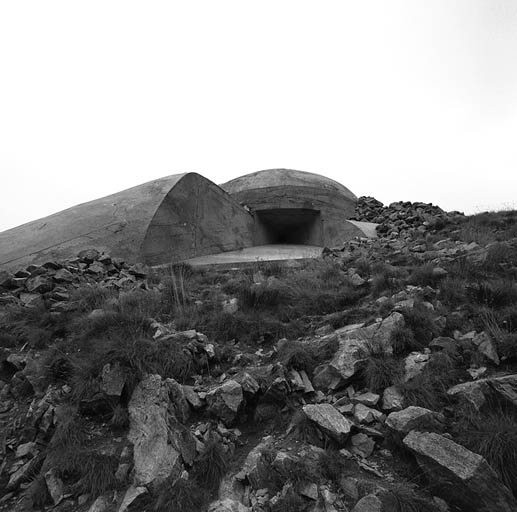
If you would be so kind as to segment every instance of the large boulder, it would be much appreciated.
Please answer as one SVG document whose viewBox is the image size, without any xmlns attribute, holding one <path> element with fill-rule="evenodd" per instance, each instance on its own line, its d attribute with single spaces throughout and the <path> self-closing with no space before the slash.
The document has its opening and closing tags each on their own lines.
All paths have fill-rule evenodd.
<svg viewBox="0 0 517 512">
<path fill-rule="evenodd" d="M 479 410 L 488 401 L 506 402 L 509 406 L 517 406 L 517 375 L 513 374 L 500 377 L 481 379 L 471 382 L 462 383 L 452 387 L 446 393 L 468 403 Z"/>
<path fill-rule="evenodd" d="M 179 471 L 181 467 L 180 451 L 171 444 L 171 430 L 175 430 L 173 405 L 169 399 L 169 385 L 158 375 L 148 375 L 136 387 L 128 406 L 130 421 L 130 427 L 128 438 L 134 445 L 134 484 L 138 486 L 147 485 L 154 482 L 158 483 L 164 480 L 175 471 Z"/>
<path fill-rule="evenodd" d="M 494 471 L 483 457 L 439 434 L 412 431 L 404 438 L 403 443 L 415 455 L 419 465 L 432 483 L 436 494 L 465 511 L 474 512 L 511 512 L 517 510 L 517 502 L 509 490 L 501 481 Z"/>
<path fill-rule="evenodd" d="M 393 349 L 391 339 L 392 332 L 397 328 L 404 326 L 404 318 L 402 314 L 395 312 L 384 319 L 367 326 L 360 324 L 350 325 L 336 331 L 330 336 L 337 336 L 339 341 L 339 347 L 329 365 L 336 370 L 345 381 L 354 376 L 365 364 L 372 351 L 376 353 L 393 354 Z"/>
<path fill-rule="evenodd" d="M 322 431 L 334 439 L 339 443 L 345 443 L 350 433 L 351 428 L 353 424 L 333 407 L 331 404 L 311 404 L 303 406 L 303 411 L 309 420 L 316 424 Z"/>
</svg>

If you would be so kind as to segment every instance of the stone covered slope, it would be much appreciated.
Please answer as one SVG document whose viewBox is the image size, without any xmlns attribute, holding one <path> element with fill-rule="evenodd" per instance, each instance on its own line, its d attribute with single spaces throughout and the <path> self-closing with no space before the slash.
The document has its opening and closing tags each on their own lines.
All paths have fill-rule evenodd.
<svg viewBox="0 0 517 512">
<path fill-rule="evenodd" d="M 393 227 L 377 240 L 355 240 L 326 253 L 324 260 L 290 270 L 267 265 L 237 272 L 190 273 L 185 267 L 160 275 L 89 250 L 71 261 L 33 266 L 1 277 L 0 466 L 1 510 L 118 511 L 325 511 L 511 511 L 517 509 L 512 482 L 517 460 L 508 457 L 502 461 L 464 434 L 470 430 L 492 437 L 503 431 L 508 453 L 516 436 L 517 339 L 517 239 L 475 243 L 467 237 L 473 231 L 459 215 L 444 216 L 445 230 L 430 222 L 424 231 L 410 218 L 396 238 Z M 300 275 L 310 279 L 297 288 Z M 412 204 L 402 212 L 421 208 Z"/>
<path fill-rule="evenodd" d="M 362 196 L 357 200 L 354 220 L 379 224 L 377 233 L 390 237 L 396 237 L 410 235 L 414 231 L 424 234 L 428 232 L 444 226 L 461 218 L 463 214 L 459 212 L 446 212 L 439 207 L 429 203 L 402 201 L 392 203 L 388 206 L 384 206 L 381 202 L 372 197 Z"/>
</svg>

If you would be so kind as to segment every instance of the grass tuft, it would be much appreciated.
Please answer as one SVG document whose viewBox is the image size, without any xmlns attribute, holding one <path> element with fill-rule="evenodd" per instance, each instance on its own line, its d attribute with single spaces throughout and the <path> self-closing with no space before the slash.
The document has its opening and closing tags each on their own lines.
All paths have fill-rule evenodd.
<svg viewBox="0 0 517 512">
<path fill-rule="evenodd" d="M 421 373 L 408 382 L 400 383 L 399 386 L 404 395 L 405 401 L 408 406 L 412 405 L 426 408 L 432 410 L 439 410 L 450 403 L 450 398 L 447 394 L 447 390 L 458 382 L 467 380 L 462 371 L 458 369 L 453 360 L 446 353 L 436 353 L 431 356 L 431 360 L 425 367 Z"/>
<path fill-rule="evenodd" d="M 398 382 L 402 374 L 401 363 L 392 357 L 381 354 L 374 354 L 369 357 L 365 368 L 363 372 L 364 382 L 366 387 L 374 392 L 378 392 Z"/>
<path fill-rule="evenodd" d="M 33 509 L 39 509 L 43 510 L 45 506 L 51 504 L 51 498 L 49 493 L 44 475 L 39 475 L 32 481 L 26 491 L 26 495 L 31 502 Z"/>
<path fill-rule="evenodd" d="M 426 499 L 418 495 L 412 485 L 408 483 L 401 484 L 392 484 L 389 489 L 381 492 L 380 495 L 382 498 L 383 503 L 387 510 L 391 510 L 399 512 L 437 512 L 437 508 Z"/>
<path fill-rule="evenodd" d="M 187 480 L 182 478 L 174 479 L 169 478 L 158 487 L 156 494 L 156 498 L 154 506 L 152 510 L 155 512 L 199 512 L 202 508 L 207 498 L 203 489 L 199 487 L 197 483 L 191 480 Z"/>
<path fill-rule="evenodd" d="M 222 479 L 228 468 L 228 454 L 224 449 L 220 442 L 214 440 L 210 440 L 206 444 L 204 449 L 199 458 L 195 463 L 193 473 L 193 477 L 197 484 L 206 489 L 213 491 L 217 489 Z"/>
<path fill-rule="evenodd" d="M 492 467 L 500 476 L 505 485 L 517 496 L 517 417 L 514 411 L 497 407 L 486 412 L 466 415 L 462 418 L 456 427 L 459 442 L 471 450 L 483 456 Z"/>
</svg>

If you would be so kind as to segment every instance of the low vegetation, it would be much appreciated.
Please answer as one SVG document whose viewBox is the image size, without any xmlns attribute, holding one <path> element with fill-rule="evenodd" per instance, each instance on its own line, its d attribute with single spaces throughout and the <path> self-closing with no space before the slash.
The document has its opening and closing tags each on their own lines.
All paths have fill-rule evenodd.
<svg viewBox="0 0 517 512">
<path fill-rule="evenodd" d="M 414 470 L 415 459 L 402 449 L 402 432 L 392 433 L 383 423 L 390 412 L 382 397 L 387 387 L 400 392 L 405 407 L 414 405 L 442 413 L 443 421 L 453 439 L 484 458 L 517 497 L 517 409 L 509 401 L 489 403 L 475 411 L 447 392 L 454 385 L 517 372 L 517 211 L 476 215 L 450 223 L 440 217 L 425 234 L 406 225 L 399 240 L 388 223 L 382 228 L 387 237 L 373 242 L 357 241 L 340 251 L 328 250 L 324 258 L 292 266 L 261 262 L 237 272 L 223 270 L 201 271 L 182 264 L 147 271 L 146 278 L 127 277 L 129 284 L 108 285 L 88 275 L 80 284 L 56 290 L 66 301 L 46 291 L 33 308 L 7 298 L 0 314 L 0 415 L 11 425 L 0 464 L 0 485 L 8 486 L 18 446 L 26 445 L 35 452 L 19 456 L 32 467 L 12 496 L 22 490 L 35 510 L 54 505 L 47 479 L 49 469 L 62 483 L 65 496 L 87 496 L 87 507 L 100 495 L 119 502 L 132 479 L 131 466 L 135 461 L 127 435 L 134 427 L 133 390 L 150 374 L 162 376 L 167 404 L 158 414 L 166 420 L 165 437 L 180 461 L 166 480 L 154 481 L 129 509 L 162 512 L 205 512 L 227 474 L 237 474 L 250 450 L 268 435 L 271 442 L 238 480 L 247 488 L 247 500 L 266 489 L 264 511 L 283 512 L 330 508 L 329 496 L 351 509 L 360 497 L 374 491 L 386 509 L 402 512 L 431 512 L 437 510 Z M 352 424 L 350 435 L 342 441 L 302 413 L 304 404 L 333 404 Z M 361 334 L 395 312 L 402 314 L 403 321 L 378 342 L 346 332 L 350 324 L 364 324 Z M 352 376 L 344 378 L 337 353 L 350 338 L 358 344 L 344 355 L 357 363 Z M 122 382 L 114 395 L 106 392 L 104 378 L 115 367 Z M 406 363 L 416 354 L 423 362 L 408 379 Z M 231 380 L 234 387 L 229 396 L 211 395 Z M 311 500 L 300 491 L 313 482 L 316 486 Z M 37 354 L 32 370 L 24 356 Z M 361 408 L 371 409 L 372 416 L 360 419 Z M 385 469 L 395 481 L 377 479 Z M 374 450 L 374 462 L 369 461 L 368 448 Z"/>
<path fill-rule="evenodd" d="M 517 411 L 510 407 L 495 404 L 490 406 L 481 412 L 477 412 L 470 410 L 463 410 L 455 427 L 456 437 L 460 442 L 473 451 L 483 456 L 498 474 L 509 489 L 517 496 Z"/>
</svg>

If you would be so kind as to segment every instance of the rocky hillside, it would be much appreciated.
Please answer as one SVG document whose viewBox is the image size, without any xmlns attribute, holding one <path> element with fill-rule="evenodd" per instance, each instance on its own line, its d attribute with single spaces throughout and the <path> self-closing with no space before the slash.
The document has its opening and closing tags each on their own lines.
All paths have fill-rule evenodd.
<svg viewBox="0 0 517 512">
<path fill-rule="evenodd" d="M 93 512 L 139 511 L 284 512 L 314 511 L 393 512 L 422 511 L 509 512 L 517 509 L 517 212 L 489 213 L 468 217 L 420 203 L 396 203 L 386 207 L 372 198 L 360 198 L 356 219 L 379 223 L 378 240 L 356 239 L 341 247 L 326 249 L 322 259 L 290 265 L 258 263 L 238 271 L 200 271 L 180 265 L 156 270 L 126 263 L 90 249 L 71 261 L 32 265 L 13 274 L 0 273 L 0 511 L 43 510 Z"/>
</svg>

